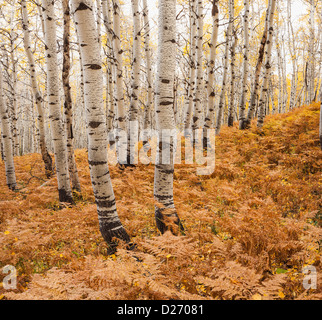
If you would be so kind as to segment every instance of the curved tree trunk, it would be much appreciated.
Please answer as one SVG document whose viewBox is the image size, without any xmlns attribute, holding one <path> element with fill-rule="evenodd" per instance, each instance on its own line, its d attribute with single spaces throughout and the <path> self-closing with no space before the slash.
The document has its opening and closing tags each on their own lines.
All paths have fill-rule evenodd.
<svg viewBox="0 0 322 320">
<path fill-rule="evenodd" d="M 108 167 L 108 157 L 107 148 L 108 144 L 104 109 L 103 92 L 103 73 L 102 73 L 100 49 L 97 39 L 97 35 L 91 0 L 72 0 L 71 3 L 77 32 L 79 37 L 80 45 L 80 50 L 82 58 L 84 77 L 85 103 L 88 141 L 88 159 L 92 184 L 97 207 L 99 224 L 101 233 L 104 239 L 113 249 L 116 244 L 113 237 L 129 242 L 130 238 L 120 221 L 117 214 L 115 198 Z"/>
<path fill-rule="evenodd" d="M 46 60 L 47 70 L 47 89 L 49 109 L 50 124 L 53 142 L 58 186 L 59 198 L 60 202 L 73 203 L 73 199 L 70 185 L 70 181 L 68 169 L 66 140 L 64 133 L 59 97 L 59 79 L 57 53 L 56 28 L 54 10 L 54 3 L 50 0 L 43 0 L 43 6 L 45 33 Z"/>
<path fill-rule="evenodd" d="M 154 196 L 157 203 L 155 209 L 156 224 L 161 233 L 169 230 L 176 234 L 183 229 L 175 209 L 173 197 L 173 178 L 174 168 L 173 157 L 174 147 L 170 135 L 170 131 L 175 129 L 174 113 L 173 109 L 174 103 L 174 95 L 173 90 L 175 70 L 176 44 L 175 40 L 176 32 L 176 0 L 161 0 L 159 4 L 158 37 L 158 51 L 155 106 L 156 110 L 156 128 L 158 133 L 159 139 L 157 154 L 157 162 L 155 167 L 154 186 Z M 164 157 L 162 153 L 162 149 L 168 150 L 168 157 Z"/>
</svg>

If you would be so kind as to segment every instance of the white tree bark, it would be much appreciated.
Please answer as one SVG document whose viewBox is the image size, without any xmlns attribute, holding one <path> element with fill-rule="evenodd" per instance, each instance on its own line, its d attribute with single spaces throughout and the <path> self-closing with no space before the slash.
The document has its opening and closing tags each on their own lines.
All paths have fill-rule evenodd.
<svg viewBox="0 0 322 320">
<path fill-rule="evenodd" d="M 228 27 L 227 28 L 226 37 L 225 52 L 224 63 L 223 78 L 221 91 L 216 120 L 216 135 L 220 134 L 221 124 L 222 126 L 223 111 L 225 103 L 225 96 L 227 84 L 228 71 L 229 53 L 229 41 L 231 36 L 232 30 L 232 25 L 233 21 L 230 14 Z"/>
<path fill-rule="evenodd" d="M 81 193 L 81 187 L 79 179 L 78 174 L 74 151 L 74 139 L 73 116 L 71 90 L 69 78 L 70 76 L 70 39 L 70 10 L 68 0 L 62 0 L 63 8 L 63 18 L 64 22 L 63 39 L 63 66 L 62 77 L 64 92 L 64 104 L 65 126 L 67 141 L 68 167 L 73 190 Z"/>
<path fill-rule="evenodd" d="M 243 73 L 242 88 L 242 92 L 239 107 L 239 127 L 241 130 L 245 120 L 246 99 L 247 91 L 248 93 L 247 84 L 249 69 L 249 36 L 250 32 L 249 25 L 249 0 L 244 0 L 244 24 L 243 28 L 244 38 L 244 46 L 243 51 L 244 49 L 243 58 Z"/>
<path fill-rule="evenodd" d="M 5 169 L 7 186 L 12 190 L 15 190 L 16 186 L 16 180 L 14 163 L 13 154 L 13 147 L 11 131 L 9 119 L 8 108 L 4 102 L 3 83 L 2 69 L 0 63 L 0 109 L 1 127 L 1 131 L 3 147 L 3 154 L 5 165 Z"/>
<path fill-rule="evenodd" d="M 255 70 L 253 87 L 252 88 L 250 100 L 248 110 L 247 116 L 246 118 L 240 126 L 241 129 L 244 129 L 249 128 L 250 124 L 255 112 L 255 108 L 257 103 L 258 93 L 258 92 L 260 85 L 260 80 L 259 80 L 261 72 L 262 62 L 263 64 L 264 52 L 267 38 L 268 28 L 268 23 L 271 1 L 272 0 L 269 0 L 269 1 L 266 13 L 265 24 L 263 35 L 260 44 L 258 56 Z"/>
<path fill-rule="evenodd" d="M 71 0 L 72 8 L 77 32 L 79 37 L 84 76 L 85 105 L 88 141 L 88 159 L 92 184 L 97 207 L 99 224 L 101 233 L 104 239 L 111 247 L 112 250 L 115 245 L 114 237 L 130 242 L 130 238 L 121 223 L 117 214 L 115 198 L 109 172 L 107 148 L 108 144 L 104 109 L 103 92 L 103 76 L 101 64 L 102 64 L 99 45 L 97 39 L 97 35 L 91 0 Z"/>
<path fill-rule="evenodd" d="M 211 41 L 209 45 L 210 47 L 209 61 L 208 70 L 208 77 L 207 84 L 208 82 L 207 91 L 208 100 L 207 105 L 207 115 L 205 119 L 205 128 L 208 129 L 213 128 L 214 124 L 215 110 L 215 91 L 214 76 L 216 56 L 216 49 L 218 37 L 219 25 L 219 13 L 218 4 L 219 0 L 213 0 L 212 15 L 212 21 L 213 27 Z"/>
<path fill-rule="evenodd" d="M 203 10 L 203 4 L 202 0 L 197 0 L 197 31 L 196 54 L 196 81 L 195 94 L 194 113 L 192 125 L 193 130 L 197 130 L 201 127 L 203 118 L 203 111 L 201 101 L 202 97 L 203 77 L 203 25 L 204 25 L 203 21 L 204 17 Z"/>
<path fill-rule="evenodd" d="M 173 152 L 173 142 L 170 137 L 170 131 L 175 129 L 174 113 L 173 109 L 174 103 L 174 95 L 173 90 L 176 60 L 176 0 L 161 0 L 159 4 L 158 29 L 158 47 L 155 103 L 156 119 L 156 128 L 158 133 L 159 139 L 157 154 L 157 162 L 155 167 L 154 186 L 154 196 L 156 201 L 155 216 L 157 226 L 161 233 L 170 230 L 176 235 L 182 227 L 174 206 L 173 193 L 173 175 L 174 171 Z M 168 150 L 168 157 L 165 157 L 162 153 L 162 149 Z"/>
<path fill-rule="evenodd" d="M 134 163 L 135 146 L 136 142 L 135 136 L 138 135 L 139 127 L 139 101 L 140 79 L 141 55 L 141 32 L 140 19 L 139 0 L 131 0 L 132 5 L 133 25 L 133 43 L 132 60 L 131 83 L 131 92 L 129 112 L 129 117 L 128 117 L 130 124 L 128 127 L 128 131 L 127 160 L 127 165 L 133 165 Z"/>
<path fill-rule="evenodd" d="M 274 23 L 274 17 L 276 4 L 276 0 L 271 0 L 270 14 L 269 19 L 268 35 L 267 39 L 265 56 L 266 56 L 264 76 L 263 77 L 263 82 L 260 96 L 259 105 L 258 117 L 257 122 L 257 126 L 261 128 L 263 125 L 265 114 L 265 108 L 266 102 L 268 99 L 268 87 L 269 79 L 271 68 L 271 57 L 273 41 Z"/>
<path fill-rule="evenodd" d="M 127 131 L 126 116 L 124 102 L 123 70 L 123 66 L 122 55 L 123 51 L 121 47 L 120 36 L 120 4 L 119 0 L 112 0 L 113 14 L 113 42 L 115 58 L 115 77 L 116 81 L 115 86 L 115 98 L 117 106 L 116 117 L 117 115 L 117 128 L 125 132 Z M 117 136 L 117 150 L 118 162 L 122 163 L 126 162 L 126 143 L 125 139 L 119 139 Z"/>
<path fill-rule="evenodd" d="M 150 129 L 152 124 L 152 105 L 153 101 L 152 72 L 151 55 L 150 40 L 150 33 L 149 12 L 147 2 L 147 0 L 143 0 L 144 33 L 145 33 L 144 41 L 144 45 L 146 64 L 146 77 L 147 95 L 144 112 L 144 120 L 143 129 L 146 130 Z M 145 135 L 143 138 L 143 144 L 146 144 L 148 142 L 149 136 Z"/>
<path fill-rule="evenodd" d="M 196 70 L 196 37 L 197 29 L 196 8 L 197 8 L 196 4 L 197 0 L 190 0 L 190 57 L 190 72 L 188 92 L 188 97 L 186 106 L 185 123 L 185 129 L 190 129 L 191 125 L 193 111 L 194 101 L 195 86 Z"/>
<path fill-rule="evenodd" d="M 52 0 L 43 0 L 42 5 L 44 15 L 46 59 L 47 73 L 47 95 L 48 97 L 50 124 L 53 142 L 57 179 L 58 183 L 59 199 L 62 202 L 73 203 L 73 199 L 70 185 L 70 181 L 68 169 L 67 154 L 67 149 L 66 138 L 64 132 L 59 95 L 59 87 L 60 79 L 58 71 L 57 49 L 55 17 L 54 10 L 54 5 Z"/>
<path fill-rule="evenodd" d="M 34 57 L 31 48 L 28 12 L 26 5 L 26 0 L 21 0 L 22 24 L 23 31 L 24 37 L 23 39 L 24 43 L 24 48 L 27 56 L 29 67 L 32 90 L 37 109 L 38 115 L 39 142 L 40 149 L 45 166 L 45 172 L 48 179 L 53 173 L 53 168 L 52 159 L 47 149 L 45 131 L 45 123 L 43 105 L 43 99 L 38 87 L 36 67 Z"/>
</svg>

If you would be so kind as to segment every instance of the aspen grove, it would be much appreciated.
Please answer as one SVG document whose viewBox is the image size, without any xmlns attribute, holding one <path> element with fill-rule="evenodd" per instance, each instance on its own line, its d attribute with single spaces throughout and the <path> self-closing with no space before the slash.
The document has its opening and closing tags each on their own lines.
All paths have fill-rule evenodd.
<svg viewBox="0 0 322 320">
<path fill-rule="evenodd" d="M 0 185 L 0 268 L 11 264 L 17 271 L 18 285 L 10 290 L 0 286 L 0 299 L 182 299 L 321 299 L 322 191 L 322 2 L 318 0 L 8 0 L 0 2 L 0 130 L 1 134 Z M 304 285 L 308 269 L 312 278 L 310 284 Z M 53 294 L 49 288 L 58 288 Z"/>
</svg>

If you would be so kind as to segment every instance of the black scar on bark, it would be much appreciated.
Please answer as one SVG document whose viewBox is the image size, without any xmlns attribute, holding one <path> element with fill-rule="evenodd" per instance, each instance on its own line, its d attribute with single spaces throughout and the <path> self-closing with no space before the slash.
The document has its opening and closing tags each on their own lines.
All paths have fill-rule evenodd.
<svg viewBox="0 0 322 320">
<path fill-rule="evenodd" d="M 178 226 L 179 232 L 183 235 L 185 235 L 184 228 L 182 223 L 179 217 L 176 212 L 170 214 L 166 214 L 161 211 L 164 211 L 165 210 L 156 206 L 155 211 L 155 215 L 156 225 L 159 231 L 163 234 L 168 230 L 172 232 L 172 234 L 177 235 L 175 231 L 170 227 L 166 225 L 164 221 L 166 216 L 168 218 L 172 217 L 174 217 L 177 219 L 173 222 Z"/>
<path fill-rule="evenodd" d="M 104 239 L 108 246 L 107 251 L 107 255 L 109 255 L 114 254 L 117 250 L 117 245 L 118 247 L 120 241 L 124 241 L 126 244 L 126 249 L 129 250 L 133 250 L 136 248 L 136 244 L 132 243 L 130 237 L 126 231 L 123 226 L 121 226 L 121 222 L 120 221 L 112 223 L 104 224 L 100 224 L 100 231 L 102 235 L 103 239 Z M 118 226 L 122 227 L 115 230 L 111 230 Z"/>
<path fill-rule="evenodd" d="M 87 10 L 87 9 L 91 10 L 92 9 L 83 2 L 81 2 L 75 11 L 76 13 L 79 9 L 79 11 L 83 10 Z"/>
<path fill-rule="evenodd" d="M 62 202 L 68 203 L 71 204 L 75 204 L 71 193 L 69 193 L 64 189 L 58 189 L 59 195 L 59 201 Z"/>
</svg>

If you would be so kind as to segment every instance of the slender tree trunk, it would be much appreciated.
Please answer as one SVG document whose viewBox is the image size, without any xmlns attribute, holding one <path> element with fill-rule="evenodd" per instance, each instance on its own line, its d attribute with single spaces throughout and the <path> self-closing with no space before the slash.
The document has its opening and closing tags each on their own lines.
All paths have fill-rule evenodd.
<svg viewBox="0 0 322 320">
<path fill-rule="evenodd" d="M 147 93 L 147 97 L 144 112 L 144 120 L 143 129 L 146 130 L 150 129 L 152 124 L 152 120 L 151 115 L 153 98 L 152 77 L 151 53 L 150 42 L 150 31 L 149 14 L 148 9 L 147 0 L 143 0 L 143 5 L 144 27 L 145 35 L 144 39 L 144 43 L 146 63 L 146 73 Z M 143 145 L 147 144 L 150 137 L 145 134 L 143 138 Z"/>
<path fill-rule="evenodd" d="M 30 37 L 29 23 L 28 18 L 28 11 L 26 5 L 26 0 L 21 0 L 22 16 L 22 25 L 24 36 L 24 46 L 28 61 L 32 88 L 34 99 L 36 103 L 38 115 L 39 141 L 40 149 L 45 166 L 45 171 L 47 178 L 50 178 L 53 172 L 53 168 L 52 159 L 47 149 L 46 143 L 45 132 L 45 123 L 43 105 L 43 99 L 41 94 L 38 88 L 37 79 L 36 67 L 33 54 L 31 50 Z"/>
<path fill-rule="evenodd" d="M 74 140 L 73 119 L 72 102 L 70 86 L 69 80 L 70 72 L 70 39 L 69 41 L 70 33 L 70 12 L 68 0 L 63 0 L 64 27 L 63 34 L 63 66 L 62 77 L 64 93 L 65 100 L 64 101 L 65 126 L 67 141 L 68 167 L 73 190 L 81 192 L 81 187 L 79 179 L 78 174 L 75 158 L 74 149 Z"/>
<path fill-rule="evenodd" d="M 261 40 L 257 62 L 255 70 L 254 81 L 251 96 L 248 110 L 247 117 L 244 122 L 240 125 L 241 129 L 245 129 L 250 127 L 250 123 L 254 115 L 255 109 L 257 102 L 259 86 L 260 86 L 259 80 L 261 71 L 262 64 L 264 56 L 264 51 L 267 37 L 268 29 L 268 21 L 270 9 L 271 0 L 270 0 L 268 4 L 268 6 L 266 14 L 265 25 L 263 35 Z"/>
<path fill-rule="evenodd" d="M 6 181 L 9 189 L 15 190 L 16 186 L 16 180 L 14 163 L 13 154 L 13 147 L 11 131 L 9 119 L 8 108 L 4 102 L 3 83 L 2 69 L 0 63 L 0 110 L 1 126 L 1 130 L 3 149 L 3 156 L 5 164 Z"/>
<path fill-rule="evenodd" d="M 189 93 L 189 97 L 187 101 L 188 103 L 186 107 L 185 121 L 185 129 L 191 129 L 191 123 L 193 111 L 194 101 L 195 86 L 196 70 L 196 35 L 197 31 L 196 10 L 196 0 L 189 0 L 190 8 L 190 60 L 191 58 L 190 65 L 190 71 L 189 88 L 188 86 Z"/>
<path fill-rule="evenodd" d="M 102 10 L 104 19 L 104 23 L 106 31 L 107 41 L 106 40 L 107 50 L 107 63 L 106 70 L 107 68 L 106 76 L 107 80 L 106 89 L 106 106 L 107 126 L 107 130 L 110 136 L 110 145 L 114 144 L 115 140 L 115 135 L 113 138 L 112 133 L 113 125 L 115 117 L 115 113 L 113 85 L 113 72 L 115 68 L 115 57 L 113 49 L 113 38 L 114 34 L 112 26 L 111 11 L 112 10 L 110 0 L 102 0 Z"/>
<path fill-rule="evenodd" d="M 235 54 L 237 42 L 237 37 L 235 33 L 234 20 L 234 0 L 230 0 L 230 7 L 231 7 L 230 11 L 232 23 L 232 28 L 231 41 L 232 41 L 230 50 L 231 60 L 230 64 L 231 66 L 231 78 L 230 95 L 230 99 L 228 111 L 228 126 L 232 128 L 234 120 L 234 115 L 235 107 L 234 109 L 235 101 L 235 59 L 236 61 Z"/>
<path fill-rule="evenodd" d="M 135 145 L 137 140 L 134 136 L 138 135 L 139 129 L 139 100 L 140 78 L 141 54 L 141 30 L 140 21 L 139 0 L 131 0 L 132 5 L 133 25 L 133 44 L 132 61 L 131 84 L 131 92 L 129 114 L 128 138 L 127 151 L 127 165 L 134 165 L 134 161 Z"/>
<path fill-rule="evenodd" d="M 239 107 L 239 129 L 243 129 L 243 128 L 245 121 L 246 98 L 248 90 L 247 88 L 247 84 L 249 69 L 249 36 L 250 32 L 249 25 L 249 0 L 244 0 L 244 29 L 243 27 L 244 35 L 244 46 L 243 51 L 244 49 L 243 58 L 243 71 L 242 92 Z"/>
<path fill-rule="evenodd" d="M 47 68 L 47 90 L 50 118 L 50 124 L 52 135 L 54 149 L 55 161 L 58 185 L 59 197 L 60 202 L 73 203 L 73 199 L 70 185 L 70 181 L 68 169 L 67 154 L 66 139 L 63 126 L 61 110 L 59 100 L 59 79 L 57 53 L 56 28 L 54 10 L 54 3 L 50 0 L 43 0 L 43 7 L 45 31 L 46 62 Z"/>
<path fill-rule="evenodd" d="M 71 0 L 72 7 L 76 28 L 80 42 L 80 49 L 82 58 L 84 77 L 85 103 L 88 141 L 88 159 L 92 184 L 97 207 L 99 224 L 101 233 L 105 241 L 114 249 L 116 244 L 113 237 L 129 242 L 130 238 L 120 221 L 117 214 L 115 198 L 108 167 L 108 157 L 107 148 L 108 144 L 104 109 L 103 94 L 103 76 L 101 64 L 102 64 L 99 45 L 97 39 L 97 35 L 91 0 Z"/>
<path fill-rule="evenodd" d="M 17 127 L 17 72 L 16 67 L 17 61 L 15 57 L 15 45 L 16 33 L 15 33 L 13 24 L 14 20 L 14 11 L 15 1 L 13 1 L 13 9 L 12 9 L 10 22 L 11 26 L 10 37 L 10 55 L 12 67 L 12 99 L 13 97 L 12 106 L 12 129 L 13 145 L 13 149 L 14 155 L 18 155 L 19 153 L 19 139 Z"/>
<path fill-rule="evenodd" d="M 259 108 L 257 126 L 261 128 L 263 125 L 265 114 L 265 106 L 266 102 L 268 99 L 268 84 L 271 68 L 271 56 L 273 40 L 274 25 L 274 17 L 276 2 L 276 0 L 271 0 L 271 4 L 269 20 L 269 28 L 266 46 L 266 53 L 265 70 L 264 74 L 262 87 L 261 92 L 259 103 Z"/>
<path fill-rule="evenodd" d="M 203 24 L 204 26 L 203 20 L 204 16 L 203 11 L 203 4 L 202 0 L 197 0 L 197 31 L 196 54 L 196 81 L 195 94 L 194 113 L 192 127 L 195 134 L 197 131 L 194 131 L 201 127 L 203 115 L 203 111 L 201 101 L 202 97 L 203 75 Z"/>
<path fill-rule="evenodd" d="M 113 37 L 113 46 L 115 57 L 115 71 L 116 87 L 115 98 L 117 106 L 116 116 L 117 122 L 117 128 L 119 131 L 126 132 L 127 130 L 126 120 L 126 116 L 124 104 L 123 79 L 123 66 L 122 55 L 123 51 L 121 47 L 120 36 L 120 5 L 119 0 L 112 0 L 113 8 L 113 30 L 114 28 Z M 127 152 L 126 143 L 126 139 L 121 139 L 117 136 L 117 149 L 118 163 L 122 164 L 126 163 L 126 150 Z"/>
<path fill-rule="evenodd" d="M 173 194 L 173 175 L 174 171 L 173 154 L 173 142 L 171 139 L 170 131 L 175 129 L 174 114 L 173 110 L 174 102 L 173 90 L 176 60 L 176 0 L 162 0 L 159 2 L 158 33 L 158 51 L 155 106 L 156 110 L 156 128 L 158 133 L 159 139 L 157 154 L 157 163 L 155 167 L 154 186 L 154 196 L 157 203 L 155 210 L 156 224 L 161 233 L 169 230 L 176 234 L 183 228 L 181 224 L 174 205 Z M 161 149 L 168 150 L 168 157 L 165 157 Z"/>
<path fill-rule="evenodd" d="M 232 24 L 233 22 L 230 15 L 230 17 L 228 27 L 227 26 L 226 38 L 224 63 L 223 78 L 222 86 L 221 91 L 217 114 L 216 123 L 216 135 L 220 134 L 221 124 L 222 126 L 223 111 L 225 104 L 225 95 L 227 84 L 228 69 L 229 55 L 229 40 L 231 35 L 232 29 Z"/>
<path fill-rule="evenodd" d="M 208 72 L 208 78 L 207 83 L 208 81 L 207 94 L 208 98 L 207 107 L 207 115 L 205 119 L 205 129 L 209 129 L 214 127 L 215 107 L 215 90 L 214 77 L 216 54 L 216 49 L 218 36 L 219 24 L 219 13 L 218 4 L 219 0 L 213 0 L 212 14 L 212 18 L 213 28 L 211 42 L 209 43 L 210 49 L 209 59 Z"/>
</svg>

